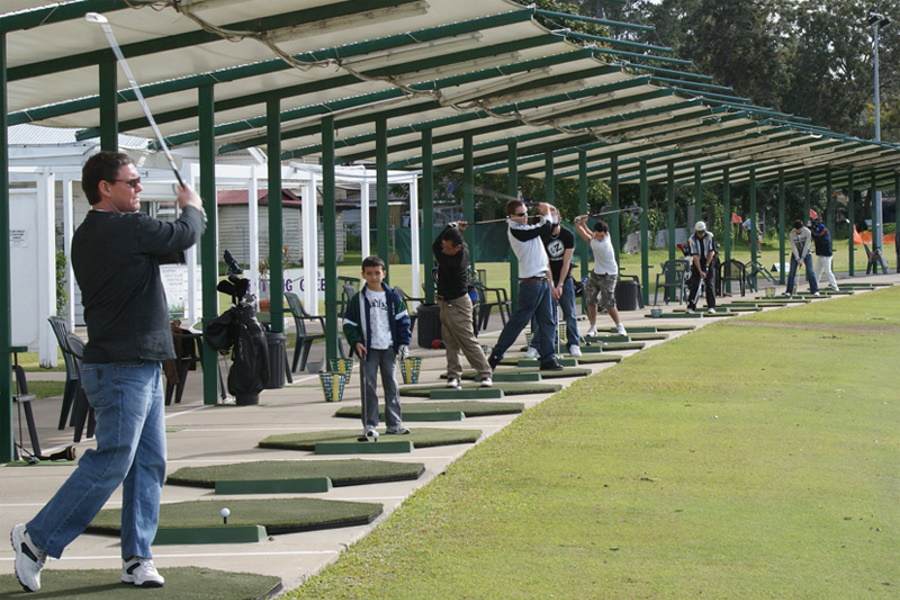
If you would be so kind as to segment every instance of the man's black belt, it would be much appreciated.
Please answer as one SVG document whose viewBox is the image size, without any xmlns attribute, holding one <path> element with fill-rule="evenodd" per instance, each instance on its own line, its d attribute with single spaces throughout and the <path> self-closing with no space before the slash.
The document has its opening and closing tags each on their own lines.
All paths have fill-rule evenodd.
<svg viewBox="0 0 900 600">
<path fill-rule="evenodd" d="M 519 282 L 544 282 L 548 281 L 548 277 L 528 277 L 526 278 L 521 278 L 520 277 Z"/>
</svg>

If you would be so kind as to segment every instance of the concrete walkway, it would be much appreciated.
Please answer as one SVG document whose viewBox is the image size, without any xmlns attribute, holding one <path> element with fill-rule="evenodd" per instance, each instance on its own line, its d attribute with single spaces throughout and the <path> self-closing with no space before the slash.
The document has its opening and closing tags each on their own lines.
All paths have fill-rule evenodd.
<svg viewBox="0 0 900 600">
<path fill-rule="evenodd" d="M 264 460 L 288 460 L 323 459 L 313 453 L 258 449 L 257 442 L 270 434 L 335 429 L 359 429 L 358 421 L 333 417 L 340 404 L 324 402 L 317 375 L 295 374 L 294 383 L 281 389 L 264 391 L 259 406 L 204 406 L 201 401 L 200 373 L 190 373 L 182 404 L 167 407 L 169 473 L 184 467 Z M 374 523 L 365 526 L 274 536 L 260 543 L 225 545 L 156 545 L 154 561 L 164 575 L 166 567 L 187 565 L 276 576 L 281 578 L 285 589 L 290 589 L 338 558 L 341 551 L 373 530 L 418 488 L 428 483 L 468 450 L 472 445 L 454 445 L 414 450 L 410 455 L 369 455 L 365 458 L 425 463 L 426 473 L 418 480 L 362 486 L 340 487 L 310 497 L 382 503 L 385 511 Z M 39 510 L 71 472 L 73 466 L 0 467 L 0 531 L 8 532 L 15 523 L 27 521 Z M 50 560 L 45 569 L 45 579 L 58 569 L 119 569 L 119 540 L 107 536 L 81 535 L 67 550 L 62 560 Z M 60 399 L 48 399 L 34 402 L 44 454 L 66 447 L 72 440 L 72 430 L 56 431 Z M 698 327 L 714 322 L 715 318 L 649 319 L 649 308 L 621 313 L 627 328 L 660 325 L 688 325 Z M 510 423 L 515 415 L 471 418 L 459 423 L 427 423 L 422 426 L 481 429 L 482 441 Z M 442 351 L 413 349 L 413 355 L 424 358 L 420 383 L 439 382 L 446 365 Z M 213 498 L 212 490 L 167 485 L 163 491 L 163 503 Z M 900 284 L 900 275 L 892 274 L 853 278 L 846 282 Z M 8 543 L 0 544 L 0 573 L 12 573 L 14 555 Z M 353 384 L 346 389 L 342 405 L 359 403 L 358 373 L 354 373 Z M 492 331 L 480 334 L 484 344 L 493 344 L 500 330 L 499 318 L 495 315 L 491 321 Z M 528 408 L 544 400 L 546 396 L 506 396 L 509 402 L 523 402 Z M 58 373 L 29 373 L 29 380 L 60 378 Z M 315 345 L 311 361 L 320 360 L 324 344 Z M 117 492 L 106 506 L 119 508 L 122 496 Z M 506 356 L 522 356 L 523 339 Z M 93 439 L 78 443 L 79 454 L 93 446 Z M 586 365 L 596 373 L 616 363 Z M 603 328 L 610 326 L 609 318 L 601 314 L 597 324 Z M 661 306 L 667 313 L 684 305 L 670 304 Z M 553 383 L 571 384 L 575 379 L 552 379 Z M 666 339 L 672 339 L 687 332 L 671 332 Z M 586 321 L 580 321 L 582 334 L 587 328 Z M 741 297 L 719 299 L 723 304 Z M 625 357 L 636 351 L 615 352 Z M 665 341 L 647 341 L 648 347 Z M 401 398 L 406 402 L 417 402 L 421 399 Z"/>
</svg>

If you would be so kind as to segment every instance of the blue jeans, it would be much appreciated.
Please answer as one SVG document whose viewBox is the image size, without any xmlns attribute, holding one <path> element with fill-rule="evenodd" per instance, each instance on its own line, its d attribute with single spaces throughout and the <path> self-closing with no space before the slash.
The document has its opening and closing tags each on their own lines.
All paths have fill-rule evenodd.
<svg viewBox="0 0 900 600">
<path fill-rule="evenodd" d="M 521 332 L 534 316 L 538 326 L 537 334 L 539 355 L 542 362 L 552 360 L 554 351 L 554 333 L 555 327 L 551 305 L 550 283 L 546 281 L 520 281 L 516 308 L 509 320 L 504 327 L 492 352 L 493 356 L 502 358 L 505 352 L 515 341 Z"/>
<path fill-rule="evenodd" d="M 66 546 L 83 532 L 116 489 L 123 483 L 121 535 L 121 550 L 123 560 L 135 556 L 152 558 L 151 545 L 157 531 L 161 491 L 165 478 L 166 462 L 165 413 L 160 361 L 125 361 L 112 363 L 85 363 L 81 371 L 81 382 L 96 418 L 95 438 L 98 448 L 87 450 L 79 461 L 77 468 L 40 512 L 25 527 L 37 547 L 58 559 Z"/>
<path fill-rule="evenodd" d="M 575 310 L 576 312 L 574 281 L 571 277 L 567 277 L 564 282 L 562 294 L 558 301 L 558 306 L 562 311 L 566 326 L 566 347 L 574 346 L 579 346 L 579 335 Z M 531 347 L 538 348 L 537 335 L 533 335 L 531 343 Z M 532 320 L 532 331 L 536 332 L 539 327 L 536 320 Z M 555 344 L 559 334 L 554 326 L 553 343 Z M 558 315 L 553 314 L 553 317 L 558 321 Z"/>
<path fill-rule="evenodd" d="M 804 261 L 806 272 L 806 277 L 809 283 L 811 293 L 819 292 L 817 279 L 814 272 L 812 254 L 807 254 Z M 792 294 L 796 291 L 794 287 L 796 274 L 799 264 L 792 252 L 789 273 L 787 284 L 786 293 Z"/>
<path fill-rule="evenodd" d="M 387 428 L 402 427 L 402 414 L 398 390 L 396 375 L 397 355 L 392 348 L 381 350 L 369 348 L 367 355 L 363 360 L 361 383 L 364 400 L 362 414 L 363 425 L 365 429 L 375 429 L 379 423 L 379 401 L 377 391 L 377 377 L 380 371 L 384 391 L 385 413 L 385 420 Z"/>
</svg>

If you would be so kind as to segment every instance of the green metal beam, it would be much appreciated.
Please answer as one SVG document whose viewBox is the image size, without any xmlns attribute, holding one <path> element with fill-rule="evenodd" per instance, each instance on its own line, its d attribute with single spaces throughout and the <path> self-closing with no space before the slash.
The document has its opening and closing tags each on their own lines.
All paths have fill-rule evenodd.
<svg viewBox="0 0 900 600">
<path fill-rule="evenodd" d="M 569 20 L 587 22 L 593 24 L 605 25 L 611 27 L 650 32 L 655 31 L 654 27 L 632 23 L 611 20 L 553 11 L 537 9 L 534 14 L 548 17 L 561 18 Z"/>
<path fill-rule="evenodd" d="M 386 134 L 388 125 L 384 119 L 376 119 L 375 124 L 376 138 L 376 220 L 377 224 L 376 247 L 379 255 L 385 262 L 387 268 L 389 269 L 389 225 L 388 170 L 387 164 L 388 158 L 388 150 Z"/>
<path fill-rule="evenodd" d="M 89 12 L 108 13 L 120 10 L 133 9 L 126 0 L 76 0 L 71 2 L 50 3 L 46 6 L 39 7 L 0 16 L 0 32 L 4 33 L 19 30 L 31 29 L 39 26 L 83 18 L 85 14 Z"/>
<path fill-rule="evenodd" d="M 431 158 L 433 143 L 431 129 L 422 132 L 422 149 L 423 157 L 421 185 L 422 189 L 420 197 L 422 203 L 423 219 L 421 252 L 422 262 L 426 266 L 424 275 L 425 293 L 425 303 L 430 304 L 435 304 L 435 282 L 433 277 L 432 270 L 429 266 L 433 264 L 432 244 L 436 234 L 434 230 L 434 173 L 433 162 Z"/>
<path fill-rule="evenodd" d="M 200 178 L 198 191 L 203 199 L 204 208 L 207 218 L 206 229 L 200 241 L 202 316 L 203 330 L 218 316 L 218 270 L 217 223 L 218 219 L 215 174 L 215 141 L 212 134 L 215 122 L 214 105 L 214 85 L 198 87 L 199 128 L 202 134 L 199 143 Z M 203 401 L 204 405 L 213 405 L 217 403 L 218 393 L 218 361 L 216 352 L 201 352 Z"/>
<path fill-rule="evenodd" d="M 338 301 L 337 282 L 337 209 L 335 159 L 334 149 L 335 125 L 333 116 L 325 116 L 321 122 L 321 132 L 323 149 L 322 158 L 322 218 L 324 238 L 324 274 L 325 292 L 324 297 L 326 310 L 325 323 L 326 356 L 329 360 L 338 358 L 339 352 L 338 322 L 340 316 L 335 309 Z M 313 211 L 315 204 L 315 196 L 305 208 Z"/>
<path fill-rule="evenodd" d="M 9 170 L 9 134 L 6 119 L 8 102 L 7 93 L 7 36 L 5 32 L 0 31 L 0 239 L 5 240 L 0 245 L 0 463 L 11 462 L 14 457 L 14 442 L 11 362 L 11 329 L 12 325 L 11 302 L 11 266 L 9 240 L 10 233 Z"/>
<path fill-rule="evenodd" d="M 284 333 L 284 286 L 283 249 L 283 214 L 281 164 L 277 158 L 280 154 L 281 143 L 280 134 L 280 100 L 274 99 L 267 102 L 267 114 L 269 118 L 267 123 L 268 141 L 267 149 L 268 163 L 267 167 L 268 185 L 269 268 L 270 316 L 270 330 L 275 333 Z"/>
</svg>

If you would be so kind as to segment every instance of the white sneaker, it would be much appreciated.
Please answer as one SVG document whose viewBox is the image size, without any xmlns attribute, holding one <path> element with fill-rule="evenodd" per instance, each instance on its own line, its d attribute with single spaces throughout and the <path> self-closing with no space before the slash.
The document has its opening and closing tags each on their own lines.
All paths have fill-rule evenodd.
<svg viewBox="0 0 900 600">
<path fill-rule="evenodd" d="M 11 531 L 10 538 L 15 554 L 15 571 L 18 581 L 27 592 L 37 592 L 41 588 L 40 574 L 48 555 L 34 544 L 27 532 L 24 524 L 16 524 Z"/>
<path fill-rule="evenodd" d="M 149 588 L 154 587 L 163 587 L 165 580 L 157 571 L 151 559 L 135 556 L 123 562 L 123 567 L 121 579 L 123 583 L 130 583 L 140 587 Z"/>
<path fill-rule="evenodd" d="M 817 296 L 817 297 L 821 295 L 820 292 L 816 291 L 817 292 L 814 292 L 813 296 Z"/>
<path fill-rule="evenodd" d="M 492 387 L 492 381 L 491 377 L 486 377 L 480 380 L 480 387 L 488 388 Z"/>
<path fill-rule="evenodd" d="M 617 332 L 620 335 L 627 335 L 627 331 L 622 323 L 618 323 L 616 326 Z"/>
<path fill-rule="evenodd" d="M 574 344 L 568 347 L 569 354 L 573 357 L 577 358 L 582 356 L 582 353 L 579 346 Z"/>
<path fill-rule="evenodd" d="M 714 308 L 710 308 L 707 310 L 707 314 L 710 315 L 715 315 L 716 313 L 715 309 Z"/>
<path fill-rule="evenodd" d="M 690 315 L 694 314 L 694 310 L 690 308 L 686 308 L 685 313 L 685 314 Z"/>
<path fill-rule="evenodd" d="M 593 325 L 589 327 L 589 328 L 585 335 L 588 336 L 592 336 L 592 337 L 597 335 L 597 331 L 596 326 Z"/>
<path fill-rule="evenodd" d="M 452 378 L 448 378 L 446 385 L 447 388 L 458 388 L 460 384 L 459 379 L 454 377 L 450 377 Z"/>
<path fill-rule="evenodd" d="M 538 358 L 539 354 L 539 352 L 537 348 L 530 346 L 527 350 L 525 354 L 526 358 L 530 359 L 534 359 Z"/>
</svg>

